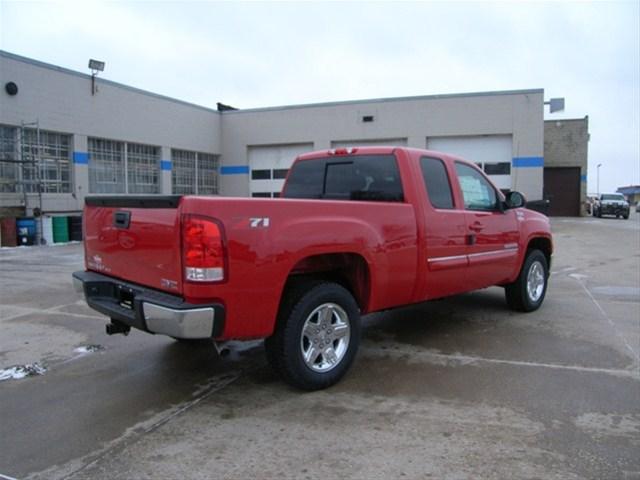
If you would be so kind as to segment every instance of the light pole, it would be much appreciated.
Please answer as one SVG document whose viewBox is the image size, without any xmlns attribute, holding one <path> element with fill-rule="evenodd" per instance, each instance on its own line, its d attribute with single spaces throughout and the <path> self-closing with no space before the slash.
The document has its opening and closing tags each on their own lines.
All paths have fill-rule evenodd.
<svg viewBox="0 0 640 480">
<path fill-rule="evenodd" d="M 599 170 L 602 165 L 601 163 L 597 165 L 597 195 L 599 198 Z"/>
<path fill-rule="evenodd" d="M 97 92 L 96 80 L 95 80 L 98 73 L 104 71 L 105 62 L 93 59 L 90 58 L 88 66 L 91 70 L 92 73 L 91 78 L 91 92 L 94 96 Z"/>
</svg>

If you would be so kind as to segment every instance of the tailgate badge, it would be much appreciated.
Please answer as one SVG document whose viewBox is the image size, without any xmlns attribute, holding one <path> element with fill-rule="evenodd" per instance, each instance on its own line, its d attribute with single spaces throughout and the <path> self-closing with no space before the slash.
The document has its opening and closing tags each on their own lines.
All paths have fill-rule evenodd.
<svg viewBox="0 0 640 480">
<path fill-rule="evenodd" d="M 270 224 L 270 218 L 268 217 L 254 217 L 249 219 L 251 228 L 259 228 L 261 227 L 268 228 Z"/>
<path fill-rule="evenodd" d="M 177 281 L 162 278 L 161 281 L 161 285 L 163 288 L 177 290 L 178 286 Z"/>
<path fill-rule="evenodd" d="M 108 273 L 112 270 L 103 264 L 103 260 L 102 257 L 96 254 L 91 257 L 91 258 L 87 260 L 87 263 L 88 267 L 98 271 Z"/>
</svg>

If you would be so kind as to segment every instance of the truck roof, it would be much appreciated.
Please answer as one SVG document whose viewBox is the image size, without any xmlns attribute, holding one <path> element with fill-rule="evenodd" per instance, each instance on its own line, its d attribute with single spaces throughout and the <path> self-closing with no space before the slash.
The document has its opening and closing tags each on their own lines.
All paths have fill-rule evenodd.
<svg viewBox="0 0 640 480">
<path fill-rule="evenodd" d="M 298 160 L 307 160 L 323 158 L 330 156 L 353 155 L 388 155 L 400 150 L 410 154 L 422 156 L 433 156 L 446 159 L 463 161 L 466 163 L 471 163 L 469 160 L 450 154 L 443 152 L 418 148 L 399 146 L 364 146 L 360 147 L 356 145 L 352 147 L 342 147 L 315 151 L 302 154 L 298 156 Z"/>
</svg>

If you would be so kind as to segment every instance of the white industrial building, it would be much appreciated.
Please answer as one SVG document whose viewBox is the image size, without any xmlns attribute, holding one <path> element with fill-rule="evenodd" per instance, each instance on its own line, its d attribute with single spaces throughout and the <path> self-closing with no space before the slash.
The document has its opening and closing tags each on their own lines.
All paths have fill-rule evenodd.
<svg viewBox="0 0 640 480">
<path fill-rule="evenodd" d="M 277 195 L 293 159 L 301 152 L 350 145 L 401 145 L 445 151 L 459 155 L 478 163 L 500 188 L 520 190 L 532 201 L 543 199 L 544 104 L 543 89 L 379 99 L 241 110 L 214 110 L 98 78 L 92 83 L 92 76 L 0 51 L 0 215 L 32 215 L 36 207 L 46 214 L 69 214 L 81 211 L 84 197 L 90 194 L 191 194 L 264 197 Z"/>
</svg>

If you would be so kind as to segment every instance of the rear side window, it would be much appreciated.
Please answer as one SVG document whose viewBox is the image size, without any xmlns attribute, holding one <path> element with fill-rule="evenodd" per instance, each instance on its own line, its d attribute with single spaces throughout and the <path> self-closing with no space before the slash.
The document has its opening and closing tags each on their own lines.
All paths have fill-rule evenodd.
<svg viewBox="0 0 640 480">
<path fill-rule="evenodd" d="M 450 209 L 454 208 L 452 191 L 444 163 L 439 159 L 427 157 L 422 157 L 420 160 L 423 178 L 429 199 L 434 208 L 445 209 Z"/>
<path fill-rule="evenodd" d="M 315 198 L 341 200 L 398 201 L 404 200 L 399 171 L 395 157 L 391 155 L 368 155 L 366 156 L 332 157 L 322 159 L 302 161 L 295 164 L 290 174 L 283 196 L 287 198 Z"/>
</svg>

